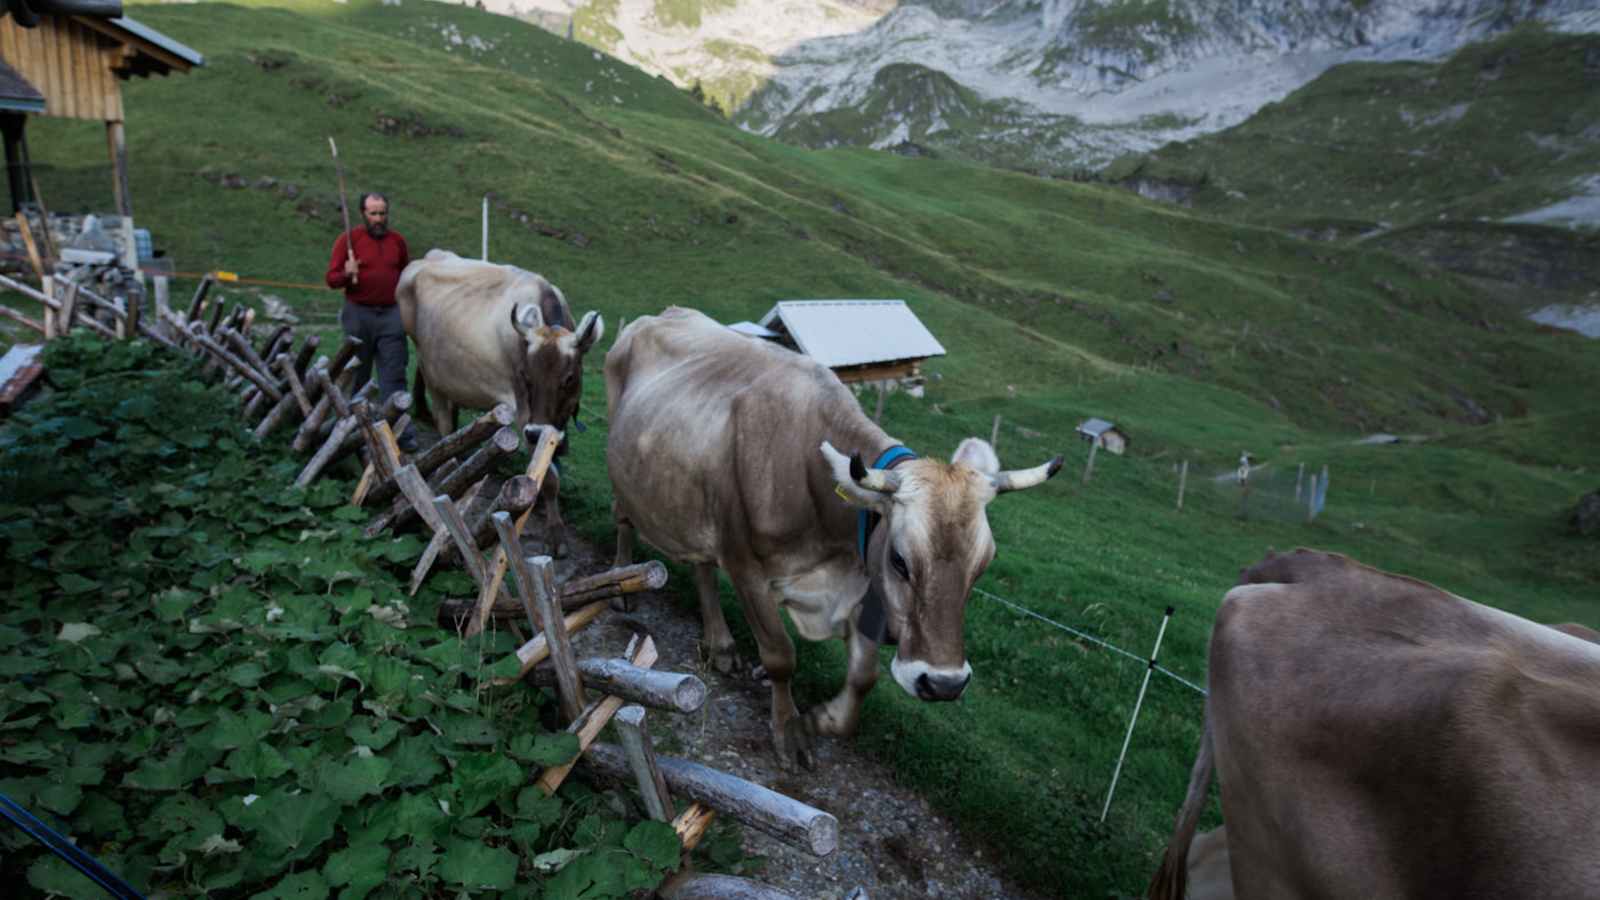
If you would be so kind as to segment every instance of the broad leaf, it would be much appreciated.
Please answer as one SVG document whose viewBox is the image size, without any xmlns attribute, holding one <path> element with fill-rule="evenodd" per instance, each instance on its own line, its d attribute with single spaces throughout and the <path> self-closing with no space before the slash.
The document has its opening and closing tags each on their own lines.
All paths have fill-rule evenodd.
<svg viewBox="0 0 1600 900">
<path fill-rule="evenodd" d="M 514 886 L 517 866 L 517 856 L 505 848 L 491 848 L 480 843 L 454 839 L 445 841 L 443 857 L 437 868 L 439 876 L 448 883 L 460 885 L 469 890 L 480 889 L 507 890 Z"/>
</svg>

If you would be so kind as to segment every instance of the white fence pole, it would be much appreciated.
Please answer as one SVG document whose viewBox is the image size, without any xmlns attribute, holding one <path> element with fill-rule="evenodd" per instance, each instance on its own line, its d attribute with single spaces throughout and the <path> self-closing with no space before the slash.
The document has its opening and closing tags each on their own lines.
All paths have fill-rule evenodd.
<svg viewBox="0 0 1600 900">
<path fill-rule="evenodd" d="M 489 210 L 489 198 L 487 194 L 483 196 L 482 211 L 482 250 L 481 259 L 486 262 L 488 258 L 488 240 L 489 224 L 488 220 Z"/>
<path fill-rule="evenodd" d="M 1130 721 L 1123 745 L 1117 761 L 1100 820 L 1103 824 L 1107 816 L 1124 761 L 1151 676 L 1156 667 L 1159 650 L 1167 626 L 1174 611 L 1174 607 L 1167 606 L 1147 667 Z"/>
</svg>

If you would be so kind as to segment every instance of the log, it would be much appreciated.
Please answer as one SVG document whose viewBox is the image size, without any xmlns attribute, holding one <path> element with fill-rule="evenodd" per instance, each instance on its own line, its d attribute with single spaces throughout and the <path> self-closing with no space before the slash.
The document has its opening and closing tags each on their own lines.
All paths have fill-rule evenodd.
<svg viewBox="0 0 1600 900">
<path fill-rule="evenodd" d="M 292 410 L 297 408 L 293 394 L 287 395 L 272 408 L 256 427 L 254 433 L 259 438 L 264 438 L 274 430 L 284 421 Z M 315 368 L 325 368 L 328 362 L 327 357 L 319 357 Z M 303 383 L 308 392 L 307 397 L 309 402 L 309 384 Z"/>
<path fill-rule="evenodd" d="M 431 487 L 429 497 L 439 494 L 456 496 L 476 479 L 484 475 L 499 456 L 514 451 L 519 443 L 514 430 L 502 428 L 445 478 L 439 479 Z M 409 523 L 416 514 L 413 504 L 402 498 L 397 498 L 387 511 L 375 518 L 368 526 L 365 533 L 370 537 L 390 528 L 398 528 Z M 416 468 L 414 461 L 410 467 Z"/>
<path fill-rule="evenodd" d="M 586 686 L 608 694 L 615 694 L 630 702 L 670 712 L 693 713 L 702 707 L 708 695 L 704 681 L 692 674 L 645 669 L 633 666 L 623 659 L 604 657 L 585 657 L 577 660 L 577 666 Z M 555 678 L 554 670 L 541 666 L 531 671 L 525 679 L 537 686 L 553 686 Z"/>
<path fill-rule="evenodd" d="M 299 375 L 295 367 L 295 363 L 287 353 L 280 353 L 274 358 L 274 362 L 284 381 L 290 389 L 290 395 L 295 403 L 300 409 L 303 416 L 310 414 L 312 406 Z"/>
<path fill-rule="evenodd" d="M 76 304 L 80 285 L 68 279 L 60 299 L 59 325 L 61 336 L 69 334 L 77 312 Z"/>
<path fill-rule="evenodd" d="M 46 292 L 39 291 L 24 283 L 12 279 L 0 274 L 0 285 L 23 294 L 41 303 L 51 310 L 59 312 L 60 302 Z"/>
<path fill-rule="evenodd" d="M 625 702 L 615 695 L 607 695 L 601 700 L 583 711 L 582 715 L 568 727 L 568 732 L 577 734 L 581 751 L 591 746 L 600 732 Z M 546 768 L 535 784 L 548 795 L 553 795 L 570 772 L 577 759 L 567 763 Z M 657 661 L 658 655 L 653 639 L 647 636 L 641 642 L 636 636 L 629 649 L 633 664 L 649 668 Z M 637 641 L 637 651 L 632 649 Z"/>
<path fill-rule="evenodd" d="M 392 477 L 393 473 L 404 463 L 405 457 L 388 422 L 379 420 L 364 424 L 363 431 L 368 443 L 368 462 L 352 498 L 352 505 L 361 506 L 373 486 Z M 402 420 L 409 425 L 409 415 Z M 406 425 L 397 425 L 402 432 Z"/>
<path fill-rule="evenodd" d="M 449 496 L 440 494 L 432 499 L 433 508 L 440 523 L 462 550 L 464 563 L 474 581 L 481 583 L 484 576 L 483 561 L 474 548 L 468 544 L 470 537 L 467 532 L 466 525 L 457 506 Z"/>
<path fill-rule="evenodd" d="M 207 326 L 207 331 L 213 334 L 217 332 L 222 323 L 223 316 L 227 303 L 225 298 L 219 298 L 213 306 L 210 320 Z"/>
<path fill-rule="evenodd" d="M 445 527 L 432 501 L 433 496 L 426 481 L 416 471 L 414 465 L 407 465 L 398 470 L 395 477 L 404 495 L 397 503 L 406 503 L 418 513 L 430 529 L 437 531 Z"/>
<path fill-rule="evenodd" d="M 0 316 L 13 320 L 43 335 L 47 333 L 44 323 L 33 319 L 18 311 L 14 310 L 7 306 L 0 305 Z"/>
<path fill-rule="evenodd" d="M 196 327 L 191 332 L 195 340 L 218 360 L 253 383 L 275 401 L 281 400 L 283 394 L 269 378 L 257 372 L 248 364 L 223 347 L 216 341 Z"/>
<path fill-rule="evenodd" d="M 667 878 L 657 889 L 657 896 L 664 900 L 800 900 L 795 895 L 755 880 L 729 875 L 683 870 Z"/>
<path fill-rule="evenodd" d="M 282 323 L 270 333 L 258 355 L 261 360 L 272 360 L 287 347 L 279 347 L 280 343 L 287 341 L 291 344 L 293 339 L 292 326 L 287 323 Z"/>
<path fill-rule="evenodd" d="M 562 583 L 559 587 L 562 609 L 570 610 L 597 600 L 606 600 L 646 590 L 658 589 L 666 585 L 668 574 L 666 568 L 660 561 L 651 561 L 618 568 Z M 442 626 L 447 620 L 458 619 L 470 615 L 473 608 L 468 601 L 446 599 L 440 604 L 439 617 Z M 497 604 L 491 608 L 490 615 L 497 619 L 513 618 L 522 612 L 519 606 Z"/>
<path fill-rule="evenodd" d="M 177 343 L 167 337 L 145 322 L 141 321 L 137 326 L 140 335 L 175 352 L 181 352 L 183 348 Z"/>
<path fill-rule="evenodd" d="M 492 515 L 497 512 L 507 512 L 513 515 L 519 515 L 537 501 L 537 487 L 527 475 L 516 475 L 502 483 L 499 493 L 490 505 L 472 518 L 469 523 L 469 530 L 477 547 L 484 548 L 496 537 L 496 527 Z M 449 547 L 440 555 L 446 563 L 454 560 L 455 550 Z M 521 611 L 519 607 L 508 614 Z"/>
<path fill-rule="evenodd" d="M 429 478 L 446 462 L 476 446 L 501 429 L 513 424 L 515 420 L 514 409 L 504 404 L 500 404 L 466 426 L 442 438 L 435 444 L 416 455 L 412 461 L 422 475 Z M 395 485 L 387 483 L 378 485 L 369 495 L 369 500 L 375 504 L 386 502 L 395 494 Z"/>
<path fill-rule="evenodd" d="M 535 446 L 526 473 L 534 483 L 536 496 L 541 487 L 543 480 L 553 460 L 555 451 L 559 445 L 562 435 L 560 431 L 552 427 L 542 427 L 539 443 Z M 491 555 L 488 569 L 490 582 L 497 584 L 503 579 L 508 563 L 508 556 L 503 548 L 497 548 Z M 479 614 L 474 620 L 481 628 L 488 604 L 492 601 L 484 591 L 479 598 Z M 514 537 L 519 538 L 531 511 L 531 507 L 516 518 L 512 531 Z"/>
<path fill-rule="evenodd" d="M 275 383 L 276 379 L 272 376 L 272 370 L 256 351 L 254 347 L 244 335 L 237 331 L 229 330 L 224 333 L 224 337 L 230 344 L 239 358 L 250 365 L 261 378 L 267 381 Z M 274 401 L 282 398 L 281 390 L 279 396 L 273 397 Z"/>
<path fill-rule="evenodd" d="M 143 300 L 143 290 L 131 290 L 126 296 L 126 314 L 123 321 L 124 325 L 124 336 L 131 339 L 139 334 L 138 327 L 141 323 Z"/>
<path fill-rule="evenodd" d="M 563 712 L 569 721 L 575 721 L 582 716 L 587 700 L 570 641 L 557 600 L 553 572 L 553 561 L 549 556 L 526 557 L 521 554 L 518 538 L 510 533 L 510 514 L 500 512 L 504 525 L 497 519 L 497 528 L 501 533 L 503 550 L 511 556 L 511 567 L 519 587 L 519 592 L 532 620 L 536 611 L 549 645 L 552 663 L 557 673 L 558 691 Z M 511 538 L 509 546 L 504 542 L 507 537 Z"/>
<path fill-rule="evenodd" d="M 696 802 L 691 804 L 673 820 L 672 824 L 686 853 L 692 851 L 698 844 L 716 817 L 716 812 L 712 807 Z"/>
<path fill-rule="evenodd" d="M 347 444 L 353 446 L 357 428 L 355 417 L 344 417 L 337 422 L 328 437 L 303 469 L 294 482 L 295 487 L 303 488 L 307 486 L 320 475 L 324 468 L 347 448 Z"/>
<path fill-rule="evenodd" d="M 320 343 L 320 335 L 310 335 L 303 342 L 294 364 L 296 373 L 303 379 Z"/>
<path fill-rule="evenodd" d="M 332 401 L 325 396 L 321 382 L 312 377 L 306 380 L 308 391 L 308 397 L 313 404 L 313 412 L 304 419 L 291 444 L 294 452 L 305 452 L 316 438 L 323 421 L 332 407 Z M 329 383 L 337 384 L 361 343 L 359 339 L 347 335 L 326 370 Z"/>
<path fill-rule="evenodd" d="M 838 847 L 838 823 L 834 816 L 764 787 L 694 762 L 661 755 L 657 762 L 670 790 L 676 795 L 709 805 L 742 822 L 819 857 L 830 855 Z M 600 773 L 618 779 L 629 778 L 631 774 L 624 751 L 616 745 L 595 743 L 583 754 L 583 761 Z"/>
<path fill-rule="evenodd" d="M 532 633 L 540 632 L 547 615 L 535 598 L 529 578 L 529 567 L 525 564 L 520 566 L 513 565 L 512 570 L 518 589 L 518 595 Z M 490 522 L 499 542 L 499 547 L 514 559 L 522 557 L 519 537 L 514 533 L 511 513 L 504 511 L 490 513 Z M 479 604 L 467 626 L 467 635 L 481 632 L 488 619 L 487 608 L 494 605 L 491 600 L 498 599 L 498 595 L 492 596 L 489 591 L 481 590 Z M 462 548 L 460 552 L 478 558 L 475 544 L 472 548 Z M 553 656 L 559 657 L 559 653 L 553 651 Z M 481 568 L 482 559 L 477 558 Z"/>
<path fill-rule="evenodd" d="M 538 634 L 518 648 L 515 653 L 519 661 L 519 672 L 517 676 L 492 679 L 490 683 L 494 685 L 508 685 L 517 683 L 535 666 L 549 658 L 549 651 L 546 638 L 543 634 Z M 578 630 L 587 625 L 607 609 L 606 604 L 598 602 L 566 615 L 563 621 L 569 634 Z"/>
<path fill-rule="evenodd" d="M 185 318 L 185 322 L 194 322 L 199 316 L 207 294 L 216 281 L 211 274 L 207 273 L 202 278 L 192 299 Z"/>
<path fill-rule="evenodd" d="M 657 765 L 650 736 L 644 727 L 646 711 L 639 705 L 629 705 L 618 711 L 614 718 L 614 723 L 647 811 L 652 819 L 669 823 L 674 817 L 673 803 L 664 779 Z"/>
<path fill-rule="evenodd" d="M 447 530 L 436 530 L 428 546 L 413 571 L 408 596 L 415 596 L 423 580 L 431 569 L 434 562 L 449 543 L 450 537 Z M 468 508 L 477 499 L 488 480 L 487 475 L 475 483 L 465 496 L 462 505 Z"/>
<path fill-rule="evenodd" d="M 313 375 L 315 380 L 319 382 L 324 397 L 330 398 L 334 412 L 339 419 L 347 418 L 351 415 L 350 402 L 327 372 L 320 372 Z"/>
</svg>

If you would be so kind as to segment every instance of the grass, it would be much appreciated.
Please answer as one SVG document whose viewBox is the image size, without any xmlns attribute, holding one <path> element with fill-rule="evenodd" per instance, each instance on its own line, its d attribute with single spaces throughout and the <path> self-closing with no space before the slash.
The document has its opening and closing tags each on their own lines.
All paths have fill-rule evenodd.
<svg viewBox="0 0 1600 900">
<path fill-rule="evenodd" d="M 340 225 L 326 136 L 337 137 L 352 191 L 384 189 L 415 252 L 437 245 L 476 255 L 481 197 L 492 193 L 491 256 L 546 274 L 581 312 L 600 309 L 613 336 L 621 321 L 680 303 L 727 321 L 757 318 L 779 299 L 903 296 L 946 348 L 922 401 L 894 394 L 883 412 L 887 430 L 925 454 L 946 454 L 1002 416 L 999 450 L 1007 466 L 1029 466 L 1064 451 L 1068 467 L 1047 486 L 997 499 L 989 514 L 1001 555 L 979 587 L 1142 655 L 1167 605 L 1178 608 L 1161 650 L 1166 667 L 1202 682 L 1210 620 L 1226 588 L 1270 546 L 1331 548 L 1539 620 L 1594 620 L 1595 547 L 1563 532 L 1562 516 L 1595 481 L 1600 415 L 1592 399 L 1600 362 L 1591 345 L 1540 332 L 1452 274 L 1366 246 L 1308 244 L 1273 228 L 1154 205 L 1117 189 L 860 150 L 808 151 L 741 133 L 667 83 L 519 22 L 450 5 L 302 2 L 289 5 L 134 5 L 132 16 L 205 53 L 208 65 L 188 75 L 126 85 L 134 212 L 183 272 L 225 267 L 247 277 L 316 283 Z M 991 847 L 1010 872 L 1039 891 L 1078 898 L 1141 891 L 1182 797 L 1199 727 L 1199 697 L 1169 679 L 1153 683 L 1107 822 L 1097 821 L 1143 668 L 976 595 L 968 605 L 967 642 L 976 681 L 961 704 L 919 705 L 888 684 L 870 695 L 859 742 Z M 55 210 L 103 209 L 111 201 L 102 130 L 96 125 L 36 119 L 28 132 L 43 194 Z M 584 433 L 563 469 L 566 515 L 594 541 L 610 541 L 601 353 L 587 360 Z M 1299 465 L 1332 472 L 1327 511 L 1313 524 L 1268 498 Z M 1281 475 L 1250 519 L 1238 518 L 1238 496 L 1208 478 L 1230 470 L 1243 449 Z M 1072 430 L 1088 414 L 1114 419 L 1133 436 L 1129 456 L 1098 455 L 1093 481 L 1080 481 L 1086 448 Z M 844 673 L 839 646 L 800 647 L 801 702 L 828 698 Z M 275 292 L 333 336 L 337 296 L 321 290 L 234 288 L 236 301 Z M 1352 443 L 1374 429 L 1430 440 L 1372 447 Z M 1451 204 L 1456 181 L 1428 181 L 1426 204 Z M 1176 462 L 1191 464 L 1185 510 L 1176 511 Z M 273 188 L 223 188 L 224 176 L 277 179 Z"/>
</svg>

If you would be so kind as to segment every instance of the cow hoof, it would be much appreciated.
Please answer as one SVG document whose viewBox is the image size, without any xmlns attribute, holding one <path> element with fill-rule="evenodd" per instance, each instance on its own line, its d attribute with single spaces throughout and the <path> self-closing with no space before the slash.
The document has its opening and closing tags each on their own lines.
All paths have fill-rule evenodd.
<svg viewBox="0 0 1600 900">
<path fill-rule="evenodd" d="M 780 765 L 786 771 L 793 771 L 796 763 L 807 770 L 814 770 L 815 760 L 812 735 L 804 716 L 796 716 L 787 722 L 781 735 L 775 735 L 775 744 Z"/>
</svg>

